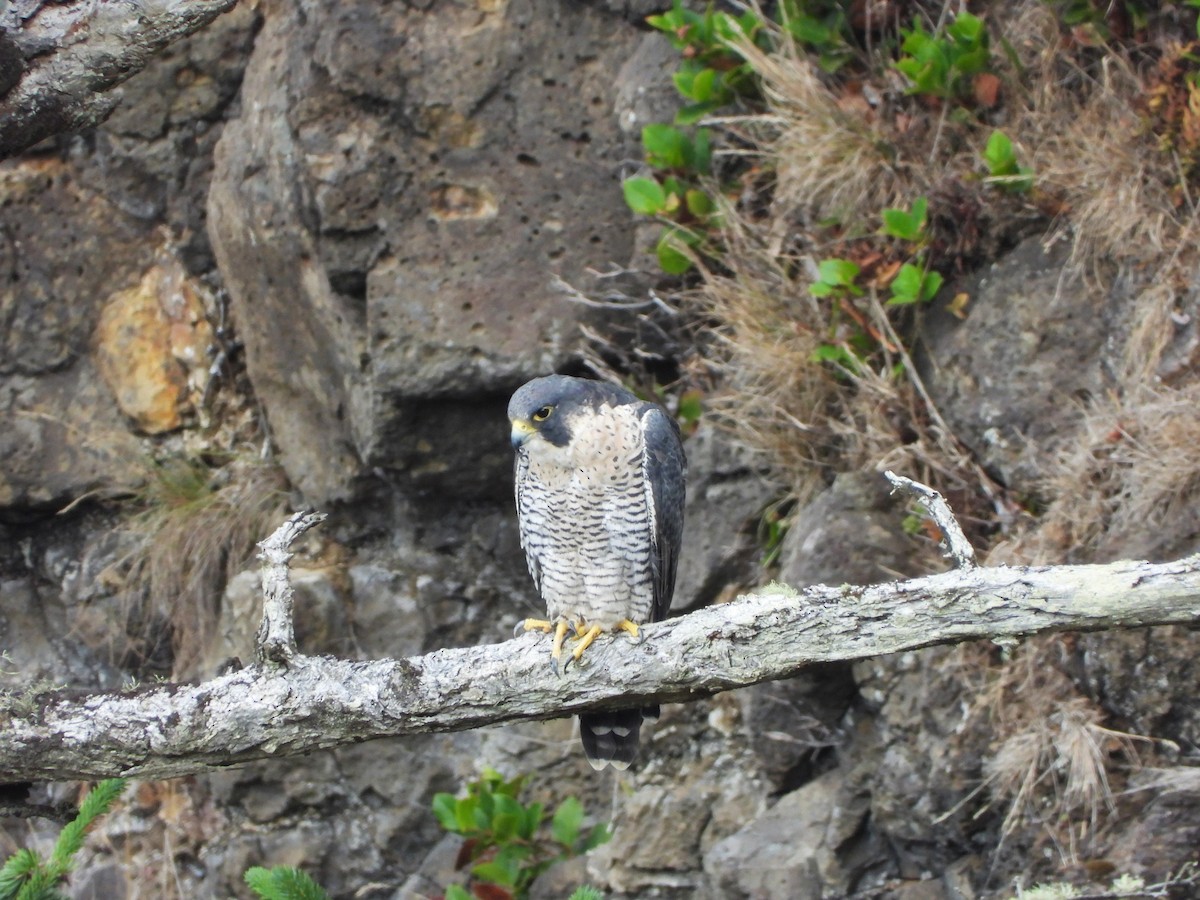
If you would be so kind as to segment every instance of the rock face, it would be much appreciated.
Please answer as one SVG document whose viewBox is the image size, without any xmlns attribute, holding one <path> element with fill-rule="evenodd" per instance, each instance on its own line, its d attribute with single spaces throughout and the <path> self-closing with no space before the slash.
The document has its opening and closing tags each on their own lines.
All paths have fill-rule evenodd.
<svg viewBox="0 0 1200 900">
<path fill-rule="evenodd" d="M 111 295 L 101 310 L 95 333 L 95 357 L 102 376 L 122 412 L 133 421 L 140 432 L 157 435 L 180 427 L 202 393 L 207 372 L 207 351 L 214 341 L 205 306 L 178 261 L 168 256 L 148 270 L 137 286 Z"/>
<path fill-rule="evenodd" d="M 631 257 L 630 216 L 618 189 L 622 163 L 638 154 L 638 143 L 614 115 L 613 85 L 641 36 L 621 19 L 586 4 L 535 4 L 526 0 L 460 7 L 444 3 L 431 10 L 365 2 L 299 4 L 275 10 L 259 36 L 243 87 L 241 116 L 224 129 L 210 201 L 210 235 L 231 295 L 251 374 L 275 431 L 290 478 L 314 501 L 347 497 L 363 467 L 380 467 L 422 490 L 475 496 L 508 466 L 501 443 L 473 440 L 465 456 L 457 440 L 491 420 L 500 434 L 505 397 L 519 382 L 568 362 L 582 309 L 553 289 L 554 276 L 578 283 L 586 268 Z M 601 53 L 594 38 L 606 34 Z"/>
<path fill-rule="evenodd" d="M 1039 238 L 1030 238 L 999 261 L 954 286 L 970 298 L 965 322 L 935 306 L 927 325 L 919 367 L 935 403 L 956 433 L 1003 484 L 1026 490 L 1043 467 L 1052 439 L 1080 418 L 1083 404 L 1112 386 L 1113 335 L 1119 331 L 1120 296 L 1099 296 L 1079 278 L 1064 275 L 1070 249 L 1061 242 L 1047 251 Z"/>
<path fill-rule="evenodd" d="M 442 647 L 501 640 L 538 605 L 517 541 L 503 406 L 517 383 L 552 369 L 578 371 L 590 349 L 578 326 L 642 352 L 651 344 L 645 319 L 571 303 L 554 279 L 587 289 L 591 270 L 638 261 L 645 245 L 619 193 L 620 176 L 640 155 L 640 126 L 672 118 L 670 44 L 639 24 L 648 2 L 295 2 L 242 3 L 202 34 L 173 47 L 120 89 L 124 106 L 99 130 L 0 167 L 5 278 L 0 288 L 0 644 L 4 682 L 113 687 L 171 657 L 169 642 L 131 652 L 127 621 L 147 613 L 129 596 L 130 506 L 96 500 L 144 492 L 150 462 L 161 457 L 202 461 L 219 493 L 230 456 L 277 455 L 301 503 L 334 513 L 295 560 L 297 634 L 304 651 L 364 658 L 417 655 Z M 484 766 L 534 775 L 530 799 L 550 804 L 579 795 L 592 818 L 614 823 L 614 840 L 540 885 L 541 897 L 561 897 L 586 880 L 619 897 L 981 897 L 1012 892 L 1002 879 L 1048 857 L 1042 832 L 1013 833 L 994 881 L 988 880 L 1005 813 L 978 790 L 1005 735 L 981 696 L 1003 662 L 1000 648 L 940 649 L 807 671 L 793 679 L 664 709 L 630 772 L 596 777 L 581 759 L 571 719 L 364 745 L 194 780 L 138 786 L 78 875 L 77 896 L 131 897 L 152 881 L 190 897 L 237 896 L 249 865 L 302 864 L 336 897 L 434 897 L 452 879 L 459 842 L 442 834 L 428 806 L 435 791 L 456 791 Z M 943 416 L 995 474 L 1011 486 L 1035 481 L 1050 440 L 1064 436 L 1075 399 L 1101 391 L 1121 300 L 1061 280 L 1063 255 L 1030 242 L 961 286 L 971 297 L 966 321 L 936 313 L 925 334 L 922 372 Z M 703 420 L 687 443 L 692 472 L 676 611 L 721 601 L 763 576 L 757 524 L 779 490 L 727 434 Z M 1182 630 L 1075 637 L 1054 648 L 1079 697 L 1114 726 L 1171 740 L 1193 757 L 1200 737 L 1195 635 Z M 926 571 L 940 564 L 928 542 L 903 531 L 905 513 L 876 473 L 846 472 L 793 517 L 778 558 L 783 582 L 864 583 Z M 1152 803 L 1115 823 L 1096 849 L 1127 870 L 1156 875 L 1196 847 L 1195 783 L 1172 776 Z M 257 576 L 250 567 L 227 578 L 212 642 L 199 654 L 205 675 L 250 655 L 259 613 Z M 232 429 L 208 397 L 210 365 L 229 394 L 248 384 L 242 408 L 261 431 Z M 25 826 L 4 824 L 0 859 L 30 838 Z M 660 340 L 652 349 L 671 367 L 686 350 Z M 997 693 L 1011 707 L 1026 682 Z M 42 822 L 31 839 L 46 842 L 54 828 Z"/>
</svg>

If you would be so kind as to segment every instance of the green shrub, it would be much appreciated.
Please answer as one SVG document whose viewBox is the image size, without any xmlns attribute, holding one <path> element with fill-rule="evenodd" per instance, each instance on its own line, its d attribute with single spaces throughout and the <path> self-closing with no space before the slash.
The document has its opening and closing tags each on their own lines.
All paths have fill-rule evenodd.
<svg viewBox="0 0 1200 900">
<path fill-rule="evenodd" d="M 19 850 L 8 859 L 0 870 L 0 900 L 66 900 L 66 895 L 57 889 L 74 865 L 74 858 L 82 847 L 88 830 L 98 817 L 106 813 L 120 796 L 127 784 L 126 779 L 117 778 L 100 781 L 85 795 L 76 818 L 63 828 L 48 859 L 44 859 L 33 850 L 26 848 Z"/>
<path fill-rule="evenodd" d="M 285 866 L 277 866 L 270 869 L 255 866 L 246 871 L 244 879 L 248 886 L 263 900 L 328 900 L 328 894 L 309 876 L 297 868 Z"/>
<path fill-rule="evenodd" d="M 606 824 L 583 828 L 584 810 L 580 801 L 573 797 L 565 798 L 551 816 L 542 803 L 524 804 L 519 798 L 529 776 L 506 780 L 497 772 L 487 768 L 480 779 L 467 785 L 465 797 L 440 792 L 433 799 L 433 811 L 444 830 L 465 838 L 457 868 L 469 868 L 468 884 L 489 885 L 488 896 L 523 898 L 536 878 L 554 864 L 584 853 L 608 841 L 610 834 Z M 470 895 L 464 886 L 450 885 L 446 892 L 446 900 L 469 900 Z"/>
<path fill-rule="evenodd" d="M 973 77 L 988 70 L 990 59 L 988 36 L 983 20 L 963 11 L 953 18 L 944 28 L 932 33 L 925 30 L 918 18 L 911 29 L 902 29 L 903 41 L 901 45 L 902 57 L 894 64 L 910 81 L 908 93 L 948 99 L 963 99 L 971 94 Z"/>
</svg>

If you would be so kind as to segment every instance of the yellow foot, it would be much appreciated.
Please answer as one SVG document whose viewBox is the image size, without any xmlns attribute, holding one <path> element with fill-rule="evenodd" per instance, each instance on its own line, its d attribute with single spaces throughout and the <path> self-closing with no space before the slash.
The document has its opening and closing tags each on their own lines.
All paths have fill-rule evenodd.
<svg viewBox="0 0 1200 900">
<path fill-rule="evenodd" d="M 618 623 L 615 630 L 626 632 L 636 641 L 641 642 L 641 637 L 638 625 L 629 619 L 624 619 Z"/>
<path fill-rule="evenodd" d="M 548 634 L 554 629 L 551 621 L 528 618 L 517 624 L 514 630 L 514 636 L 536 630 Z"/>
<path fill-rule="evenodd" d="M 603 631 L 600 625 L 593 625 L 580 635 L 578 641 L 572 652 L 573 659 L 578 662 L 586 650 Z"/>
<path fill-rule="evenodd" d="M 562 655 L 563 645 L 568 629 L 568 623 L 564 620 L 560 620 L 554 630 L 555 634 L 551 656 L 551 668 L 557 674 L 559 671 L 559 665 Z"/>
</svg>

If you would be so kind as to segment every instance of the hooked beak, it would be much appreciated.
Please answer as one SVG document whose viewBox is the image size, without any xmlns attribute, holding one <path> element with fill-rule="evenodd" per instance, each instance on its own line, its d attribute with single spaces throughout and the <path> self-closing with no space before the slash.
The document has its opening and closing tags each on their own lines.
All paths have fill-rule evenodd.
<svg viewBox="0 0 1200 900">
<path fill-rule="evenodd" d="M 514 450 L 518 449 L 537 431 L 534 427 L 528 420 L 522 419 L 513 419 L 511 422 L 512 426 L 510 438 Z"/>
</svg>

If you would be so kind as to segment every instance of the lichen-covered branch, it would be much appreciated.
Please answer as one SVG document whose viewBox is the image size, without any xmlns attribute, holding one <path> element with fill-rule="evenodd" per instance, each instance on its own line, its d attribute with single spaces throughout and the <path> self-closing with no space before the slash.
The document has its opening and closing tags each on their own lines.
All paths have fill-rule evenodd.
<svg viewBox="0 0 1200 900">
<path fill-rule="evenodd" d="M 272 756 L 286 756 L 382 736 L 467 729 L 509 721 L 556 717 L 592 708 L 686 700 L 789 675 L 813 663 L 856 659 L 979 638 L 1009 638 L 1057 630 L 1091 630 L 1173 623 L 1200 624 L 1200 555 L 1171 563 L 1121 562 L 1105 565 L 1041 567 L 972 567 L 901 582 L 863 587 L 814 587 L 800 592 L 778 587 L 644 628 L 645 641 L 637 645 L 624 636 L 602 639 L 580 665 L 559 676 L 550 671 L 548 639 L 532 634 L 497 645 L 440 650 L 417 658 L 362 662 L 296 655 L 285 665 L 263 663 L 198 684 L 153 686 L 126 692 L 55 692 L 33 697 L 0 697 L 0 782 L 130 775 L 168 777 L 201 772 Z"/>
<path fill-rule="evenodd" d="M 326 519 L 325 513 L 302 512 L 293 515 L 265 541 L 260 542 L 260 558 L 263 562 L 262 583 L 264 600 L 263 615 L 256 637 L 256 659 L 261 662 L 289 663 L 297 653 L 293 617 L 294 601 L 288 566 L 291 556 L 290 547 L 299 536 Z"/>
<path fill-rule="evenodd" d="M 93 126 L 107 117 L 118 101 L 108 90 L 142 69 L 154 55 L 176 40 L 198 30 L 235 4 L 237 0 L 126 0 L 120 3 L 73 0 L 62 2 L 27 0 L 2 5 L 0 20 L 0 159 L 12 156 L 51 136 Z"/>
<path fill-rule="evenodd" d="M 974 549 L 967 539 L 961 527 L 943 496 L 936 490 L 926 485 L 890 471 L 883 473 L 893 486 L 893 492 L 900 491 L 914 497 L 924 506 L 930 517 L 941 533 L 941 545 L 945 555 L 953 560 L 959 568 L 968 568 L 977 564 Z"/>
</svg>

